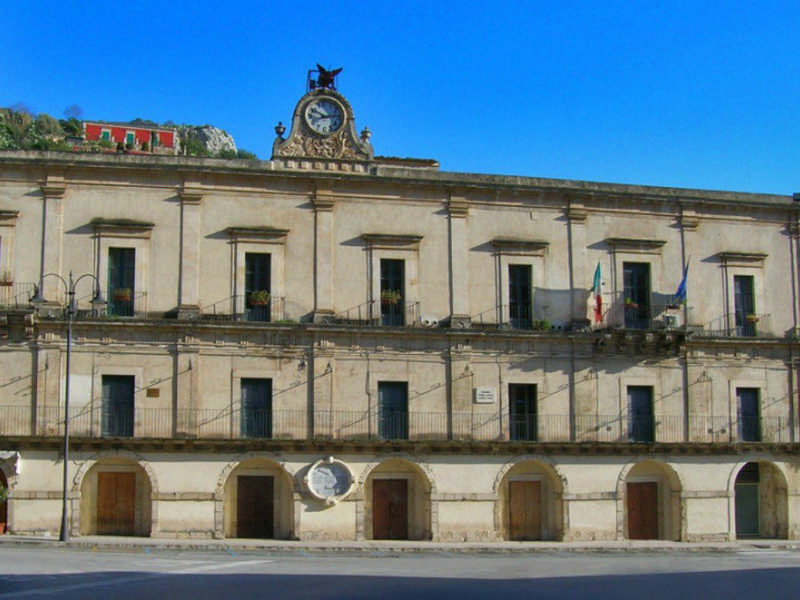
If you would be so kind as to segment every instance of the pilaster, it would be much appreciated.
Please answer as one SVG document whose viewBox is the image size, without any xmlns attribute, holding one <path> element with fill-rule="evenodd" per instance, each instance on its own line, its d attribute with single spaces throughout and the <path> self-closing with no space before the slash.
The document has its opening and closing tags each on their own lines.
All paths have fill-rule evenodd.
<svg viewBox="0 0 800 600">
<path fill-rule="evenodd" d="M 315 293 L 314 322 L 317 323 L 325 320 L 334 314 L 333 281 L 333 232 L 334 222 L 333 211 L 335 204 L 335 199 L 332 190 L 318 187 L 314 190 L 312 201 L 315 213 L 315 258 L 314 271 Z"/>
<path fill-rule="evenodd" d="M 200 313 L 199 280 L 200 266 L 200 255 L 199 246 L 201 222 L 201 207 L 203 195 L 203 190 L 197 183 L 186 181 L 179 192 L 181 207 L 181 240 L 180 271 L 178 319 L 190 319 L 197 318 Z"/>
<path fill-rule="evenodd" d="M 48 303 L 58 304 L 58 295 L 63 292 L 63 287 L 56 277 L 43 278 L 44 274 L 51 273 L 61 274 L 62 264 L 63 216 L 63 202 L 68 188 L 63 175 L 48 174 L 40 184 L 40 188 L 43 200 L 43 208 L 40 271 L 40 285 L 39 296 Z"/>
<path fill-rule="evenodd" d="M 471 321 L 469 314 L 469 286 L 468 274 L 469 270 L 468 259 L 467 220 L 469 212 L 469 205 L 466 199 L 456 196 L 451 193 L 448 202 L 447 208 L 448 212 L 450 267 L 450 312 L 449 319 L 451 328 L 469 328 Z"/>
</svg>

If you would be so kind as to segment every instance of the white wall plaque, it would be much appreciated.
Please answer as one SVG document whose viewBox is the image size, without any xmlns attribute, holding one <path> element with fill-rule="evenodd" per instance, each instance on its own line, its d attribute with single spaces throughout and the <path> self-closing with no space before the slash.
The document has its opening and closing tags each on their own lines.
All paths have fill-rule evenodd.
<svg viewBox="0 0 800 600">
<path fill-rule="evenodd" d="M 474 403 L 483 403 L 490 404 L 495 402 L 496 398 L 496 393 L 494 388 L 488 387 L 475 387 L 474 390 Z"/>
<path fill-rule="evenodd" d="M 345 463 L 332 457 L 327 457 L 312 464 L 304 479 L 307 488 L 311 495 L 329 504 L 333 504 L 344 498 L 350 491 L 353 484 L 353 476 Z"/>
</svg>

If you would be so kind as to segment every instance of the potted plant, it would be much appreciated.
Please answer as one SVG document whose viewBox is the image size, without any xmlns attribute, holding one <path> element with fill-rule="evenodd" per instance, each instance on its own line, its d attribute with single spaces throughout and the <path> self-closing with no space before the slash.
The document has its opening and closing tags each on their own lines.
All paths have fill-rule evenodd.
<svg viewBox="0 0 800 600">
<path fill-rule="evenodd" d="M 752 323 L 757 323 L 759 320 L 759 316 L 755 314 L 747 314 L 745 318 L 747 322 Z"/>
<path fill-rule="evenodd" d="M 13 285 L 13 280 L 11 275 L 9 271 L 3 271 L 0 275 L 0 286 L 9 286 Z"/>
<path fill-rule="evenodd" d="M 637 309 L 638 307 L 638 303 L 634 302 L 630 297 L 626 297 L 624 303 L 626 308 Z"/>
<path fill-rule="evenodd" d="M 131 288 L 115 288 L 112 292 L 112 297 L 115 302 L 125 302 L 130 301 L 132 296 L 132 292 Z"/>
<path fill-rule="evenodd" d="M 381 303 L 385 305 L 396 305 L 400 302 L 401 294 L 399 290 L 381 290 Z"/>
<path fill-rule="evenodd" d="M 270 300 L 270 293 L 266 290 L 258 290 L 250 293 L 248 297 L 248 300 L 251 306 L 264 306 L 268 304 Z"/>
</svg>

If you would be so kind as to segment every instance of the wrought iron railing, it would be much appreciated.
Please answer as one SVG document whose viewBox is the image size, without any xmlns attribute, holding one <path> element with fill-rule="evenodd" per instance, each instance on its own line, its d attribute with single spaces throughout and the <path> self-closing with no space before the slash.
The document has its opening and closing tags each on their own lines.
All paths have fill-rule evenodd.
<svg viewBox="0 0 800 600">
<path fill-rule="evenodd" d="M 754 314 L 726 313 L 714 319 L 705 325 L 703 329 L 703 335 L 714 337 L 770 337 L 773 335 L 772 330 L 771 314 Z"/>
<path fill-rule="evenodd" d="M 376 410 L 316 410 L 311 413 L 303 409 L 245 410 L 240 407 L 186 409 L 154 408 L 136 408 L 133 412 L 104 410 L 102 406 L 91 404 L 70 407 L 70 434 L 77 437 L 242 439 L 255 438 L 293 440 L 314 439 L 347 440 L 393 440 L 442 441 L 447 439 L 470 441 L 510 441 L 602 443 L 748 443 L 792 443 L 792 428 L 788 417 L 772 416 L 748 417 L 660 415 L 631 418 L 627 415 L 575 415 L 572 419 L 567 415 L 501 415 L 496 411 L 436 411 L 380 413 Z M 0 436 L 63 436 L 63 407 L 0 406 Z M 571 422 L 575 433 L 570 435 Z"/>
<path fill-rule="evenodd" d="M 31 299 L 36 295 L 37 284 L 33 282 L 14 282 L 4 281 L 0 283 L 0 308 L 5 309 L 20 309 L 29 308 Z"/>
<path fill-rule="evenodd" d="M 201 318 L 210 321 L 232 321 L 265 322 L 285 321 L 287 317 L 285 309 L 285 297 L 270 296 L 268 302 L 255 304 L 249 301 L 246 295 L 234 295 L 222 299 L 201 308 Z"/>
</svg>

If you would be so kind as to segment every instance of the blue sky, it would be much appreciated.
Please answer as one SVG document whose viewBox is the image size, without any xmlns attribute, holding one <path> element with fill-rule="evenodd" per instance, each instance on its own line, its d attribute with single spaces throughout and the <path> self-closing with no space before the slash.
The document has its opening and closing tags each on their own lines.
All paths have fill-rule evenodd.
<svg viewBox="0 0 800 600">
<path fill-rule="evenodd" d="M 68 105 L 79 104 L 86 119 L 125 120 L 137 118 L 219 126 L 232 134 L 239 146 L 269 159 L 276 121 L 289 122 L 296 102 L 305 91 L 305 74 L 317 61 L 328 67 L 344 67 L 337 86 L 353 105 L 358 130 L 369 125 L 376 154 L 439 159 L 444 170 L 789 194 L 800 189 L 800 2 L 645 1 L 437 2 L 204 2 L 43 2 L 32 0 L 5 5 L 0 46 L 0 107 L 21 103 L 60 118 Z"/>
</svg>

